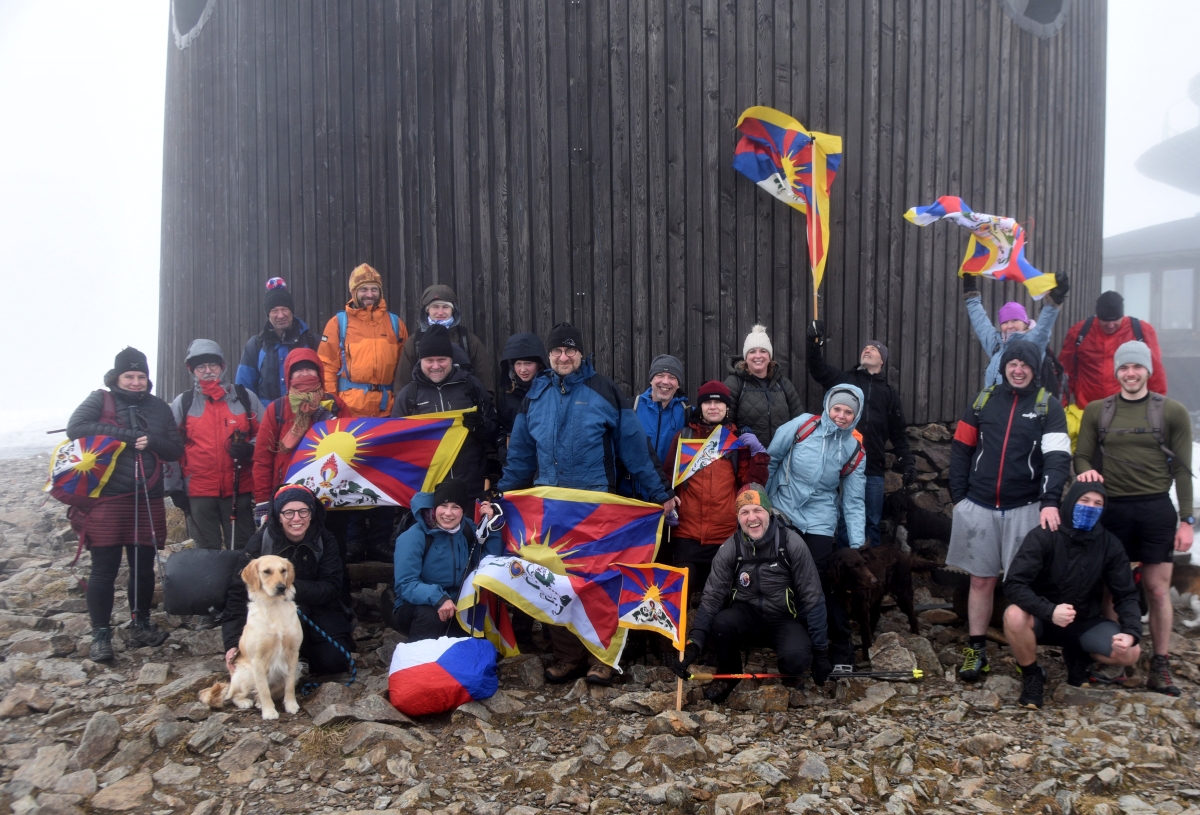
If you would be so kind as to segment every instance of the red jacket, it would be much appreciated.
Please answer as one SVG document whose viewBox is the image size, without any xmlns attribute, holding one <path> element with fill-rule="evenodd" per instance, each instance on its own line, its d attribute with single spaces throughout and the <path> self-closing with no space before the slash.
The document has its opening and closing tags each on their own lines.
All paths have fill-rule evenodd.
<svg viewBox="0 0 1200 815">
<path fill-rule="evenodd" d="M 1121 388 L 1114 372 L 1114 355 L 1119 345 L 1136 339 L 1129 317 L 1123 317 L 1114 334 L 1106 335 L 1095 319 L 1082 342 L 1076 349 L 1077 338 L 1085 321 L 1081 321 L 1070 328 L 1065 337 L 1059 359 L 1068 377 L 1068 388 L 1073 397 L 1073 403 L 1082 409 L 1091 401 L 1100 400 L 1117 393 Z M 1150 391 L 1167 395 L 1167 378 L 1155 329 L 1147 321 L 1139 320 L 1144 340 L 1150 348 L 1153 370 L 1148 383 Z"/>
<path fill-rule="evenodd" d="M 184 394 L 177 396 L 171 407 L 184 441 L 184 452 L 178 461 L 186 483 L 187 494 L 192 497 L 231 497 L 234 493 L 235 463 L 228 451 L 228 445 L 234 432 L 245 433 L 245 440 L 253 441 L 258 431 L 261 406 L 253 392 L 245 392 L 250 405 L 241 405 L 233 385 L 225 385 L 226 397 L 214 402 L 196 386 L 193 391 L 192 403 L 185 417 L 183 413 Z M 244 462 L 238 475 L 237 493 L 242 494 L 252 493 L 253 481 L 249 464 Z"/>
<path fill-rule="evenodd" d="M 736 450 L 736 470 L 731 456 L 725 456 L 705 467 L 674 490 L 680 501 L 678 511 L 680 523 L 671 536 L 693 540 L 708 545 L 721 545 L 737 530 L 737 520 L 734 506 L 739 490 L 748 483 L 766 484 L 769 458 L 766 452 L 751 455 L 746 449 Z M 673 480 L 675 462 L 680 438 L 706 438 L 713 432 L 713 426 L 692 420 L 671 442 L 667 459 L 663 466 L 669 480 Z"/>
</svg>

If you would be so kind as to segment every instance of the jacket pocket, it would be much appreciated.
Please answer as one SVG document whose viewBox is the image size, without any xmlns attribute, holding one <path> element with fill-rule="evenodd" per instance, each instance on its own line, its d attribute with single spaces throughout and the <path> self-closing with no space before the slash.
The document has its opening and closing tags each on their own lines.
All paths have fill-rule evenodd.
<svg viewBox="0 0 1200 815">
<path fill-rule="evenodd" d="M 793 589 L 790 587 L 785 590 L 785 598 L 787 610 L 789 614 L 792 618 L 797 618 L 797 613 L 794 598 L 794 594 Z"/>
</svg>

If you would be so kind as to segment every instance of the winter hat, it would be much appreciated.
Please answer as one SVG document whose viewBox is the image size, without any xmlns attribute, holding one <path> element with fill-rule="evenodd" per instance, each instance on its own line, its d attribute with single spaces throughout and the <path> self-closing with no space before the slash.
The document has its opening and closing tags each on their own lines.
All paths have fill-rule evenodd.
<svg viewBox="0 0 1200 815">
<path fill-rule="evenodd" d="M 864 348 L 868 346 L 874 347 L 877 350 L 881 357 L 883 366 L 886 368 L 889 357 L 889 351 L 886 345 L 879 341 L 872 339 L 868 339 L 864 344 Z"/>
<path fill-rule="evenodd" d="M 116 355 L 112 372 L 116 376 L 128 372 L 136 372 L 149 373 L 147 359 L 144 353 L 133 347 L 126 347 Z"/>
<path fill-rule="evenodd" d="M 453 503 L 466 510 L 470 505 L 470 497 L 466 482 L 456 478 L 449 478 L 442 481 L 433 491 L 433 503 L 434 507 L 447 503 Z"/>
<path fill-rule="evenodd" d="M 861 404 L 859 398 L 851 391 L 844 389 L 836 389 L 831 391 L 827 399 L 826 411 L 836 405 L 843 405 L 849 407 L 853 412 L 855 416 L 859 415 L 861 408 Z"/>
<path fill-rule="evenodd" d="M 682 362 L 679 359 L 671 355 L 663 354 L 656 357 L 652 362 L 649 369 L 649 378 L 652 379 L 659 373 L 667 373 L 675 377 L 678 383 L 682 384 L 684 379 Z"/>
<path fill-rule="evenodd" d="M 1114 374 L 1118 371 L 1122 365 L 1131 364 L 1138 364 L 1146 368 L 1149 374 L 1153 374 L 1153 368 L 1151 352 L 1147 344 L 1141 341 L 1133 340 L 1124 343 L 1117 349 L 1114 355 Z"/>
<path fill-rule="evenodd" d="M 999 309 L 997 319 L 1000 324 L 1012 320 L 1020 320 L 1028 325 L 1030 321 L 1025 307 L 1019 303 L 1014 301 L 1010 301 L 1002 305 Z"/>
<path fill-rule="evenodd" d="M 730 389 L 721 382 L 716 380 L 704 383 L 700 386 L 697 397 L 697 404 L 701 405 L 707 401 L 718 399 L 730 407 L 734 406 Z"/>
<path fill-rule="evenodd" d="M 418 347 L 418 358 L 423 359 L 431 357 L 442 357 L 453 358 L 453 349 L 448 329 L 441 325 L 434 324 L 429 326 L 420 339 Z"/>
<path fill-rule="evenodd" d="M 421 302 L 422 310 L 426 309 L 429 305 L 436 301 L 442 301 L 451 303 L 452 305 L 457 303 L 457 298 L 455 292 L 450 286 L 443 284 L 435 284 L 426 288 L 423 293 Z"/>
<path fill-rule="evenodd" d="M 750 350 L 754 348 L 764 348 L 773 358 L 773 348 L 771 341 L 766 332 L 765 326 L 759 324 L 755 324 L 745 339 L 743 346 L 743 359 L 747 356 Z"/>
<path fill-rule="evenodd" d="M 581 332 L 568 322 L 560 322 L 552 328 L 547 340 L 546 347 L 550 350 L 561 347 L 574 348 L 583 354 L 583 336 Z"/>
<path fill-rule="evenodd" d="M 206 339 L 195 339 L 189 345 L 185 359 L 185 363 L 190 372 L 200 364 L 216 362 L 226 367 L 226 361 L 219 344 L 214 341 Z"/>
<path fill-rule="evenodd" d="M 1095 316 L 1102 321 L 1115 321 L 1124 317 L 1124 303 L 1123 298 L 1117 291 L 1106 291 L 1099 296 L 1095 308 Z"/>
<path fill-rule="evenodd" d="M 738 495 L 735 502 L 735 512 L 739 511 L 743 506 L 750 505 L 757 505 L 769 512 L 773 509 L 768 496 L 764 487 L 756 483 L 751 483 L 746 485 Z"/>
<path fill-rule="evenodd" d="M 352 297 L 360 286 L 370 284 L 375 284 L 379 286 L 382 292 L 383 285 L 382 278 L 374 268 L 369 265 L 364 263 L 355 268 L 352 272 L 349 279 L 349 289 Z"/>
<path fill-rule="evenodd" d="M 312 510 L 316 504 L 316 497 L 313 492 L 303 485 L 288 484 L 279 488 L 274 495 L 272 502 L 274 512 L 277 516 L 287 504 L 298 501 L 303 503 Z"/>
<path fill-rule="evenodd" d="M 282 306 L 294 313 L 295 309 L 294 299 L 283 277 L 271 277 L 266 284 L 265 308 L 268 315 L 274 308 Z"/>
</svg>

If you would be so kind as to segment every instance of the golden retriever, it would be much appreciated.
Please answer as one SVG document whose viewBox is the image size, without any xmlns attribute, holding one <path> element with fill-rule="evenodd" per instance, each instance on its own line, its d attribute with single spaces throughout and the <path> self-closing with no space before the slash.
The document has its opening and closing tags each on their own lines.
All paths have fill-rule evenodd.
<svg viewBox="0 0 1200 815">
<path fill-rule="evenodd" d="M 294 568 L 288 560 L 267 554 L 252 561 L 242 570 L 241 577 L 247 587 L 249 600 L 246 624 L 240 639 L 230 681 L 217 683 L 199 693 L 200 701 L 218 709 L 231 699 L 240 710 L 254 706 L 256 697 L 264 720 L 279 719 L 273 698 L 282 694 L 284 710 L 291 715 L 300 711 L 294 694 L 302 631 L 294 600 Z"/>
</svg>

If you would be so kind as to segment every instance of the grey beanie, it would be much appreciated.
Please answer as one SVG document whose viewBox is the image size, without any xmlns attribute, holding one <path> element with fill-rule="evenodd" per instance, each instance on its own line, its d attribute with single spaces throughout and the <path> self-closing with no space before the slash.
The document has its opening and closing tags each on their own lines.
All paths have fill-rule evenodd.
<svg viewBox="0 0 1200 815">
<path fill-rule="evenodd" d="M 844 405 L 850 407 L 856 416 L 860 415 L 861 405 L 859 400 L 851 391 L 843 389 L 836 389 L 830 393 L 826 410 L 835 405 Z"/>
<path fill-rule="evenodd" d="M 649 369 L 649 378 L 651 379 L 659 373 L 667 373 L 673 375 L 682 387 L 684 376 L 683 366 L 680 360 L 672 355 L 663 354 L 654 358 Z"/>
<path fill-rule="evenodd" d="M 1149 374 L 1153 374 L 1153 368 L 1151 352 L 1147 344 L 1141 341 L 1133 340 L 1124 343 L 1117 349 L 1114 355 L 1114 375 L 1124 364 L 1138 364 L 1144 366 Z"/>
</svg>

